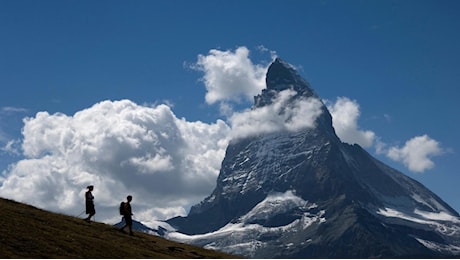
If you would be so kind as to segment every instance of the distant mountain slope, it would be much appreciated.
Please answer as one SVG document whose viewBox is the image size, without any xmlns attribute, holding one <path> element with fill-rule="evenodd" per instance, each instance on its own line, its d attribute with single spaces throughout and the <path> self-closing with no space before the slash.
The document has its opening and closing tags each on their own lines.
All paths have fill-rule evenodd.
<svg viewBox="0 0 460 260">
<path fill-rule="evenodd" d="M 236 253 L 255 258 L 411 258 L 460 257 L 460 215 L 435 194 L 418 182 L 377 160 L 358 145 L 343 143 L 336 134 L 332 124 L 332 118 L 327 108 L 309 84 L 299 76 L 292 66 L 277 58 L 269 67 L 266 78 L 267 88 L 254 98 L 254 110 L 265 111 L 268 107 L 283 119 L 284 126 L 270 132 L 262 131 L 263 121 L 259 126 L 257 134 L 234 139 L 228 145 L 214 191 L 200 203 L 193 206 L 186 217 L 176 217 L 166 221 L 178 231 L 167 233 L 165 237 L 231 253 Z M 296 128 L 300 121 L 306 122 L 320 111 L 313 126 L 307 124 L 302 128 Z M 317 109 L 303 109 L 314 104 Z M 302 111 L 301 116 L 292 111 Z"/>
<path fill-rule="evenodd" d="M 0 258 L 232 258 L 233 256 L 219 252 L 174 242 L 158 237 L 135 231 L 135 237 L 120 233 L 115 227 L 105 224 L 93 222 L 87 223 L 81 219 L 49 212 L 24 204 L 0 198 L 0 217 L 2 221 L 0 235 Z"/>
</svg>

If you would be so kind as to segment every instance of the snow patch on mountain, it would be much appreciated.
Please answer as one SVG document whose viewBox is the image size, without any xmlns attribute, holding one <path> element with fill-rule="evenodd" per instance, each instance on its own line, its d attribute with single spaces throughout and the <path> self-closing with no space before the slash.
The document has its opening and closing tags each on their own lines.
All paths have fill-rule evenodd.
<svg viewBox="0 0 460 260">
<path fill-rule="evenodd" d="M 454 224 L 460 223 L 460 219 L 445 212 L 427 212 L 415 209 L 412 215 L 405 213 L 401 212 L 395 209 L 387 208 L 382 209 L 378 209 L 377 213 L 383 216 L 390 218 L 396 218 L 420 224 L 427 225 L 435 227 L 436 231 L 444 235 L 449 236 L 458 236 L 460 233 L 460 226 Z"/>
<path fill-rule="evenodd" d="M 426 247 L 434 251 L 443 252 L 441 253 L 456 255 L 460 255 L 460 247 L 455 245 L 449 245 L 438 243 L 431 241 L 425 240 L 420 238 L 416 238 L 416 240 Z"/>
<path fill-rule="evenodd" d="M 427 212 L 415 209 L 414 213 L 423 217 L 426 219 L 437 220 L 446 221 L 450 221 L 456 223 L 460 223 L 460 219 L 458 217 L 454 216 L 451 215 L 446 212 Z"/>
<path fill-rule="evenodd" d="M 320 224 L 326 222 L 324 210 L 318 210 L 316 204 L 310 203 L 295 195 L 294 191 L 289 190 L 283 193 L 271 193 L 262 201 L 246 214 L 228 224 L 216 231 L 204 234 L 188 235 L 172 231 L 167 233 L 165 237 L 176 241 L 198 245 L 210 249 L 220 250 L 226 252 L 240 254 L 247 256 L 251 256 L 255 251 L 267 245 L 266 237 L 280 237 L 285 234 L 298 232 L 307 228 L 315 224 Z M 270 223 L 264 222 L 285 214 L 289 214 L 293 215 L 292 221 L 288 223 L 278 222 L 283 224 Z M 305 240 L 306 244 L 309 241 Z"/>
<path fill-rule="evenodd" d="M 427 199 L 429 200 L 428 201 L 424 199 L 419 195 L 414 193 L 411 197 L 418 202 L 430 208 L 434 211 L 438 210 L 438 209 L 442 211 L 449 211 L 435 199 L 431 197 Z"/>
<path fill-rule="evenodd" d="M 268 195 L 265 200 L 264 200 L 257 205 L 249 212 L 245 215 L 241 217 L 239 222 L 246 223 L 251 223 L 258 220 L 266 220 L 278 215 L 286 213 L 296 208 L 307 211 L 305 210 L 316 208 L 317 206 L 316 204 L 312 204 L 295 195 L 294 195 L 293 191 L 289 190 L 283 193 L 275 192 Z"/>
<path fill-rule="evenodd" d="M 460 223 L 460 219 L 458 217 L 451 215 L 446 212 L 428 212 L 416 209 L 414 210 L 414 214 L 420 218 L 414 217 L 414 215 L 410 216 L 395 209 L 387 208 L 377 210 L 378 214 L 388 217 L 392 217 L 405 219 L 410 221 L 422 223 L 426 224 L 428 220 L 441 221 L 448 221 L 456 223 Z"/>
</svg>

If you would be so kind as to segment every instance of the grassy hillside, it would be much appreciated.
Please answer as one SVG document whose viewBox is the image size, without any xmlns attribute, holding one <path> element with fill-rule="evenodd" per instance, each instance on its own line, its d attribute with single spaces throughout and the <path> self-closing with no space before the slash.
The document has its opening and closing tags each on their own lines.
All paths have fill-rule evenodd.
<svg viewBox="0 0 460 260">
<path fill-rule="evenodd" d="M 49 212 L 31 206 L 0 198 L 0 217 L 1 221 L 0 238 L 0 258 L 235 258 L 234 256 L 189 245 L 174 242 L 155 236 L 135 231 L 135 236 L 131 236 L 121 233 L 113 226 L 96 222 L 88 223 L 79 218 Z"/>
</svg>

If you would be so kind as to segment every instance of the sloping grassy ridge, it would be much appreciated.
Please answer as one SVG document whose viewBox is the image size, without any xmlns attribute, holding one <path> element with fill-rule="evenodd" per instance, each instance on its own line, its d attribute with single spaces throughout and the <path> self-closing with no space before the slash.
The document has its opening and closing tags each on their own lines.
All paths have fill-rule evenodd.
<svg viewBox="0 0 460 260">
<path fill-rule="evenodd" d="M 134 237 L 121 233 L 113 226 L 96 222 L 88 223 L 79 218 L 48 212 L 28 205 L 5 199 L 0 198 L 0 218 L 1 222 L 0 235 L 0 258 L 132 258 L 236 258 L 227 254 L 171 241 L 155 236 L 135 231 Z"/>
</svg>

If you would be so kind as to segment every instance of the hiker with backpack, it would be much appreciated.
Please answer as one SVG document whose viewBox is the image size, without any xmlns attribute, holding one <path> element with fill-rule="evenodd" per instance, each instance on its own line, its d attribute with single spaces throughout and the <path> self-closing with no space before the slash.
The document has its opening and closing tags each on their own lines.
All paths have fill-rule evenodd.
<svg viewBox="0 0 460 260">
<path fill-rule="evenodd" d="M 95 214 L 96 213 L 94 203 L 94 197 L 92 194 L 94 187 L 93 185 L 88 185 L 90 186 L 87 186 L 88 191 L 85 194 L 85 198 L 86 214 L 88 214 L 88 217 L 84 219 L 85 221 L 90 222 L 90 220 Z"/>
<path fill-rule="evenodd" d="M 120 215 L 123 215 L 123 220 L 124 218 L 125 225 L 118 230 L 121 230 L 119 231 L 124 233 L 124 230 L 127 226 L 129 229 L 129 233 L 132 237 L 134 235 L 132 229 L 132 222 L 133 224 L 132 217 L 132 211 L 130 203 L 132 199 L 132 197 L 133 196 L 129 195 L 127 197 L 127 202 L 121 202 L 119 210 L 120 210 Z"/>
</svg>

